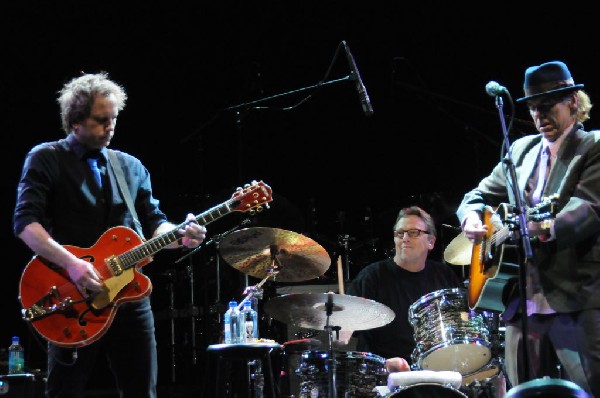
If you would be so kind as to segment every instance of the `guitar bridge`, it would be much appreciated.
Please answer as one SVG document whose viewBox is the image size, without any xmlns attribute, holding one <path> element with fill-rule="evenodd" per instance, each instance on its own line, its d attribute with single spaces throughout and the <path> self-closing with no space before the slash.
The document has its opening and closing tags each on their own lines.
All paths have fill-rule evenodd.
<svg viewBox="0 0 600 398">
<path fill-rule="evenodd" d="M 107 264 L 111 269 L 114 276 L 119 276 L 123 273 L 123 269 L 118 258 L 118 257 L 113 255 L 106 260 Z"/>
<path fill-rule="evenodd" d="M 60 300 L 60 296 L 56 286 L 52 286 L 49 292 L 45 295 L 37 302 L 27 309 L 22 309 L 22 316 L 25 321 L 32 322 L 39 319 L 53 314 L 60 311 L 62 312 L 72 307 L 74 303 L 71 297 L 67 297 L 63 300 L 56 303 L 53 301 Z"/>
</svg>

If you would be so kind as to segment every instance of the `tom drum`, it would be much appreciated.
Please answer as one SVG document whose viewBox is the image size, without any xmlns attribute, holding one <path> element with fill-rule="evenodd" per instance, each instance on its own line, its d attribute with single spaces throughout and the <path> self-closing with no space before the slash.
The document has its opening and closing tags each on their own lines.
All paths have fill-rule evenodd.
<svg viewBox="0 0 600 398">
<path fill-rule="evenodd" d="M 485 366 L 492 359 L 491 346 L 486 321 L 480 313 L 469 310 L 466 295 L 466 289 L 455 288 L 438 290 L 423 296 L 409 307 L 409 319 L 414 331 L 416 346 L 412 354 L 413 366 L 426 370 L 447 371 L 456 371 L 464 375 L 472 374 Z"/>
</svg>

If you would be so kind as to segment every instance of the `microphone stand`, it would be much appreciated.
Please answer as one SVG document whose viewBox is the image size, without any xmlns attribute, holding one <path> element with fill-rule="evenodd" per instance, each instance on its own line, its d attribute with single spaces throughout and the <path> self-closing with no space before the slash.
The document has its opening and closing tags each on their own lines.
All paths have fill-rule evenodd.
<svg viewBox="0 0 600 398">
<path fill-rule="evenodd" d="M 522 345 L 523 357 L 525 368 L 525 381 L 530 380 L 530 371 L 529 354 L 527 338 L 528 318 L 526 300 L 527 302 L 526 289 L 526 267 L 533 257 L 529 235 L 527 228 L 527 222 L 526 213 L 523 205 L 524 201 L 522 192 L 519 188 L 514 164 L 511 157 L 509 137 L 505 122 L 505 118 L 503 110 L 503 101 L 501 95 L 496 95 L 495 99 L 504 138 L 504 143 L 506 155 L 503 161 L 507 165 L 510 175 L 511 182 L 516 208 L 515 213 L 519 219 L 517 223 L 522 248 L 525 256 L 522 262 L 519 250 L 517 250 L 517 258 L 519 265 L 519 285 L 522 333 Z"/>
<path fill-rule="evenodd" d="M 292 90 L 287 92 L 281 93 L 240 104 L 225 108 L 225 110 L 236 110 L 238 117 L 237 119 L 238 127 L 242 120 L 239 117 L 239 109 L 246 109 L 259 104 L 275 99 L 283 97 L 290 95 L 300 93 L 309 90 L 324 87 L 333 84 L 349 80 L 353 80 L 352 75 L 347 75 L 341 78 L 317 83 L 313 85 L 307 86 L 297 89 Z"/>
<path fill-rule="evenodd" d="M 242 124 L 243 117 L 248 110 L 254 106 L 272 100 L 303 92 L 309 90 L 316 89 L 338 83 L 354 79 L 353 75 L 349 74 L 341 78 L 327 81 L 322 81 L 316 84 L 300 88 L 251 101 L 231 106 L 223 109 L 225 111 L 235 111 L 235 115 L 238 144 L 238 179 L 241 180 L 243 165 L 243 122 Z M 248 275 L 244 274 L 244 286 L 248 288 L 249 282 Z"/>
<path fill-rule="evenodd" d="M 234 227 L 228 230 L 223 233 L 216 235 L 208 241 L 201 245 L 200 245 L 187 253 L 175 261 L 175 265 L 194 254 L 202 248 L 214 243 L 218 250 L 218 244 L 220 241 L 231 233 L 244 226 L 250 224 L 250 219 L 244 219 L 241 223 Z"/>
</svg>

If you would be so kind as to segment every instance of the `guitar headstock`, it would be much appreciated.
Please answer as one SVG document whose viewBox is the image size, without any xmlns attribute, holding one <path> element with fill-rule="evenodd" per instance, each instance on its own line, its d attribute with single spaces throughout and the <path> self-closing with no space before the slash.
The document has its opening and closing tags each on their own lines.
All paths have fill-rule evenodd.
<svg viewBox="0 0 600 398">
<path fill-rule="evenodd" d="M 268 203 L 272 201 L 272 188 L 262 181 L 253 181 L 250 183 L 238 188 L 231 198 L 231 210 L 245 212 L 259 212 L 269 207 Z"/>
</svg>

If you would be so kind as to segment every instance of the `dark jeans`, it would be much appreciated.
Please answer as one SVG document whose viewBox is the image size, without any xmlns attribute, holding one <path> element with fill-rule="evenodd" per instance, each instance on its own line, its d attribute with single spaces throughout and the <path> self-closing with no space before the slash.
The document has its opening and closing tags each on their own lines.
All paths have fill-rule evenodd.
<svg viewBox="0 0 600 398">
<path fill-rule="evenodd" d="M 62 348 L 48 343 L 48 378 L 46 386 L 46 397 L 51 398 L 84 398 L 87 383 L 90 378 L 95 377 L 91 373 L 97 360 L 103 357 L 107 358 L 109 367 L 115 378 L 116 385 L 122 398 L 156 398 L 157 373 L 158 369 L 154 322 L 149 298 L 143 300 L 120 304 L 112 324 L 104 335 L 97 341 L 87 346 L 78 349 Z"/>
<path fill-rule="evenodd" d="M 591 309 L 569 314 L 533 315 L 528 318 L 527 326 L 529 338 L 528 342 L 530 370 L 530 379 L 540 378 L 546 376 L 571 380 L 596 398 L 600 398 L 600 309 Z M 524 366 L 521 331 L 522 327 L 520 314 L 507 322 L 506 335 L 506 367 L 510 382 L 513 386 L 527 381 Z M 556 370 L 560 363 L 561 371 Z"/>
</svg>

